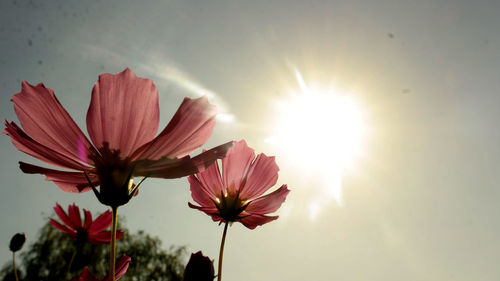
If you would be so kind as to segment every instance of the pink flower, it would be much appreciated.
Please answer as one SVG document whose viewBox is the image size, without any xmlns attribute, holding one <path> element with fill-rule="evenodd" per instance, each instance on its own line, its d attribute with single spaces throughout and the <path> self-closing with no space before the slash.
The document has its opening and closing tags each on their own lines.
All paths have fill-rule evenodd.
<svg viewBox="0 0 500 281">
<path fill-rule="evenodd" d="M 20 162 L 22 172 L 43 174 L 66 192 L 85 192 L 93 188 L 102 203 L 111 206 L 119 206 L 127 203 L 136 191 L 133 185 L 133 177 L 179 178 L 201 171 L 218 159 L 224 156 L 231 143 L 227 143 L 207 151 L 193 158 L 188 155 L 206 142 L 210 135 L 215 124 L 216 107 L 208 103 L 207 97 L 195 99 L 185 98 L 166 128 L 156 136 L 159 120 L 158 92 L 152 80 L 139 78 L 128 68 L 117 74 L 101 74 L 92 91 L 92 97 L 87 114 L 87 128 L 90 140 L 84 134 L 56 98 L 52 89 L 47 88 L 41 83 L 35 86 L 23 81 L 21 92 L 11 97 L 22 128 L 13 122 L 4 121 L 5 127 L 4 134 L 9 135 L 17 149 L 53 166 L 70 170 L 66 171 L 55 170 Z M 100 185 L 99 193 L 94 187 Z"/>
<path fill-rule="evenodd" d="M 244 225 L 251 229 L 277 219 L 279 216 L 267 216 L 266 214 L 275 212 L 285 200 L 289 192 L 286 183 L 273 192 L 263 196 L 260 196 L 277 183 L 279 169 L 273 157 L 269 157 L 261 153 L 255 157 L 254 150 L 248 147 L 246 142 L 242 140 L 234 144 L 229 150 L 226 157 L 222 159 L 222 177 L 217 161 L 204 171 L 188 177 L 192 197 L 200 206 L 188 203 L 190 207 L 200 210 L 211 216 L 214 221 L 227 222 L 239 221 Z"/>
<path fill-rule="evenodd" d="M 112 213 L 108 210 L 102 214 L 93 221 L 91 212 L 85 209 L 83 209 L 85 217 L 83 223 L 80 214 L 80 208 L 74 204 L 68 206 L 68 214 L 66 214 L 61 206 L 57 202 L 54 208 L 57 215 L 63 223 L 62 224 L 53 219 L 50 220 L 50 224 L 67 235 L 78 243 L 84 243 L 88 241 L 93 244 L 98 245 L 109 243 L 111 240 L 111 232 L 106 230 L 112 224 Z M 124 232 L 120 231 L 117 231 L 117 239 L 122 238 Z"/>
<path fill-rule="evenodd" d="M 131 259 L 132 258 L 128 257 L 124 254 L 118 261 L 115 268 L 116 268 L 115 275 L 115 280 L 117 280 L 121 278 L 126 272 L 129 266 Z M 109 281 L 109 277 L 107 276 L 103 279 L 102 280 L 98 278 L 89 271 L 88 267 L 85 267 L 84 270 L 79 277 L 72 280 L 73 281 Z"/>
</svg>

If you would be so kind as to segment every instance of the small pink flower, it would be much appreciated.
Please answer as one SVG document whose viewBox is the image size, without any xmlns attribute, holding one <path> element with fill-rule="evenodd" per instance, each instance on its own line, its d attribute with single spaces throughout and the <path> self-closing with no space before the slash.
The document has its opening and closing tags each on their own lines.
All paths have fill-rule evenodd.
<svg viewBox="0 0 500 281">
<path fill-rule="evenodd" d="M 20 162 L 22 172 L 43 174 L 66 192 L 84 192 L 100 184 L 100 190 L 93 188 L 102 204 L 116 207 L 127 203 L 136 191 L 133 184 L 133 177 L 179 178 L 201 171 L 218 159 L 224 156 L 231 143 L 227 143 L 207 151 L 193 158 L 188 156 L 207 141 L 215 124 L 216 108 L 208 102 L 206 97 L 195 99 L 185 98 L 166 128 L 155 137 L 159 122 L 159 110 L 157 89 L 151 80 L 139 78 L 128 68 L 117 74 L 101 74 L 92 91 L 92 96 L 86 119 L 90 141 L 84 134 L 56 98 L 52 89 L 47 88 L 41 83 L 35 86 L 22 81 L 22 91 L 12 97 L 14 108 L 22 127 L 13 122 L 4 121 L 5 127 L 4 134 L 9 135 L 16 148 L 46 163 L 69 171 L 55 170 Z"/>
<path fill-rule="evenodd" d="M 121 278 L 126 272 L 129 266 L 131 259 L 132 258 L 128 257 L 124 254 L 118 261 L 115 268 L 116 268 L 115 275 L 115 280 L 117 280 Z M 103 279 L 102 280 L 98 278 L 89 271 L 88 267 L 85 267 L 84 270 L 79 277 L 72 280 L 73 281 L 109 281 L 109 277 L 107 276 Z"/>
<path fill-rule="evenodd" d="M 243 140 L 235 143 L 228 151 L 226 157 L 222 159 L 222 177 L 217 161 L 204 171 L 188 177 L 192 197 L 200 206 L 188 203 L 190 207 L 200 210 L 211 216 L 214 221 L 227 222 L 239 221 L 244 225 L 251 229 L 277 219 L 279 216 L 269 216 L 265 215 L 276 211 L 285 200 L 289 192 L 286 183 L 273 192 L 263 196 L 266 191 L 277 183 L 279 169 L 273 157 L 269 157 L 261 153 L 255 157 L 254 150 L 248 147 L 247 143 Z"/>
<path fill-rule="evenodd" d="M 54 208 L 57 215 L 63 223 L 62 224 L 53 219 L 50 220 L 50 224 L 67 235 L 78 243 L 84 243 L 88 241 L 93 244 L 98 245 L 109 243 L 111 240 L 111 232 L 105 230 L 109 228 L 112 222 L 112 213 L 108 210 L 102 214 L 93 221 L 91 212 L 85 209 L 83 209 L 85 217 L 83 223 L 80 214 L 80 208 L 74 204 L 68 206 L 68 213 L 66 214 L 61 206 L 57 202 Z M 117 231 L 117 239 L 122 238 L 124 232 L 120 231 Z"/>
</svg>

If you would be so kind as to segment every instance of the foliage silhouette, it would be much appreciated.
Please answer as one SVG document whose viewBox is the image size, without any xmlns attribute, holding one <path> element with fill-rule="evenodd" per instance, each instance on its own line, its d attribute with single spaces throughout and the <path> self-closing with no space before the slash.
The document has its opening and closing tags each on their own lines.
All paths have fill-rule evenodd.
<svg viewBox="0 0 500 281">
<path fill-rule="evenodd" d="M 89 267 L 90 271 L 101 278 L 107 275 L 109 263 L 109 245 L 95 245 L 88 243 L 78 246 L 66 235 L 47 223 L 40 230 L 38 239 L 21 251 L 21 262 L 18 267 L 19 280 L 30 281 L 44 281 L 69 280 L 78 276 L 83 270 L 85 266 Z M 118 227 L 125 232 L 124 237 L 117 241 L 117 257 L 124 253 L 132 259 L 127 272 L 119 281 L 181 281 L 184 269 L 186 253 L 185 247 L 176 247 L 172 246 L 166 251 L 161 246 L 161 240 L 156 237 L 152 237 L 141 230 L 132 235 L 122 224 Z M 11 262 L 7 262 L 0 271 L 0 281 L 15 281 Z M 71 267 L 70 276 L 65 276 L 70 259 L 77 248 L 79 248 Z M 120 222 L 125 221 L 121 218 Z"/>
</svg>

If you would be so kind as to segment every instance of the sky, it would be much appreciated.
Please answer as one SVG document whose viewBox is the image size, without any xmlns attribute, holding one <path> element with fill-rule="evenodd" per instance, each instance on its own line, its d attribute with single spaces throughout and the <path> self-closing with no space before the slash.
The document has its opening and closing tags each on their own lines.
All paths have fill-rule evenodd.
<svg viewBox="0 0 500 281">
<path fill-rule="evenodd" d="M 138 76 L 152 79 L 159 90 L 160 108 L 160 129 L 165 126 L 184 97 L 209 96 L 221 113 L 211 137 L 203 148 L 209 148 L 230 140 L 245 139 L 256 151 L 275 156 L 281 171 L 277 186 L 287 183 L 291 192 L 280 210 L 278 220 L 250 231 L 237 222 L 229 228 L 224 255 L 223 280 L 255 281 L 342 280 L 500 280 L 500 234 L 500 188 L 500 131 L 497 124 L 500 119 L 500 1 L 278 1 L 146 1 L 116 0 L 64 1 L 6 0 L 0 2 L 0 114 L 2 119 L 17 121 L 10 98 L 19 91 L 22 79 L 34 84 L 40 82 L 53 89 L 60 102 L 83 130 L 92 87 L 101 73 L 117 73 L 129 66 Z M 186 245 L 189 252 L 201 251 L 213 259 L 217 258 L 223 228 L 199 211 L 188 208 L 187 202 L 192 201 L 186 178 L 173 180 L 149 179 L 143 183 L 140 194 L 119 211 L 132 231 L 141 229 L 162 239 L 165 249 L 170 245 Z M 7 246 L 13 233 L 26 232 L 29 244 L 51 214 L 56 201 L 63 205 L 74 203 L 98 213 L 106 210 L 91 193 L 66 194 L 40 175 L 26 175 L 19 170 L 17 162 L 40 163 L 15 149 L 6 135 L 0 138 L 0 243 L 5 246 L 0 252 L 0 265 L 11 261 Z M 355 125 L 345 117 L 330 121 L 328 113 L 341 111 L 338 107 L 313 105 L 313 110 L 297 107 L 290 112 L 290 101 L 308 92 L 344 97 L 353 103 L 363 125 L 359 138 L 340 141 Z M 337 158 L 351 143 L 358 145 L 347 166 Z"/>
</svg>

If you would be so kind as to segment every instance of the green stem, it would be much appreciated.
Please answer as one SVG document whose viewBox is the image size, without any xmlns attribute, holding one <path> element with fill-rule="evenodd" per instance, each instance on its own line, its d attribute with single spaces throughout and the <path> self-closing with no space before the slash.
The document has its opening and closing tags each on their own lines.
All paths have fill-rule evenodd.
<svg viewBox="0 0 500 281">
<path fill-rule="evenodd" d="M 14 273 L 16 281 L 20 281 L 19 280 L 17 273 L 15 258 L 15 252 L 13 252 L 13 265 Z"/>
<path fill-rule="evenodd" d="M 70 272 L 70 271 L 72 264 L 73 263 L 77 253 L 77 252 L 76 248 L 75 251 L 73 253 L 68 266 L 65 274 L 65 278 L 67 278 Z"/>
<path fill-rule="evenodd" d="M 109 276 L 111 281 L 115 281 L 115 264 L 116 244 L 116 240 L 117 220 L 117 208 L 119 207 L 112 207 L 112 224 L 111 241 L 110 246 L 111 244 L 110 255 L 110 263 Z"/>
<path fill-rule="evenodd" d="M 217 280 L 220 281 L 221 281 L 222 277 L 222 269 L 223 253 L 225 241 L 228 226 L 228 222 L 226 222 L 224 228 L 221 244 L 220 249 L 218 267 L 218 271 Z"/>
</svg>

